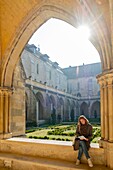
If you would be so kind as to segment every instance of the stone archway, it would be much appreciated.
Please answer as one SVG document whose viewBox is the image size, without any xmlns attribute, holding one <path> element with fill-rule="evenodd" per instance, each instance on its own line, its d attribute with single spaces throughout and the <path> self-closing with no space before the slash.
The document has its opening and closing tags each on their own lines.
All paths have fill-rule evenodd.
<svg viewBox="0 0 113 170">
<path fill-rule="evenodd" d="M 64 113 L 64 101 L 62 97 L 60 97 L 59 101 L 60 99 L 60 108 L 61 116 L 61 120 L 64 121 L 65 120 Z"/>
<path fill-rule="evenodd" d="M 51 118 L 52 124 L 55 124 L 57 120 L 57 112 L 55 111 L 57 111 L 55 98 L 53 97 L 55 96 L 51 95 L 50 98 L 51 112 Z"/>
<path fill-rule="evenodd" d="M 21 53 L 24 48 L 24 47 L 34 32 L 43 24 L 48 20 L 51 18 L 55 18 L 60 19 L 67 22 L 75 27 L 77 27 L 79 24 L 92 22 L 95 18 L 89 15 L 88 9 L 91 7 L 87 6 L 87 2 L 81 2 L 73 0 L 66 2 L 62 0 L 58 0 L 53 3 L 53 1 L 51 0 L 47 0 L 41 3 L 41 1 L 39 0 L 40 3 L 35 4 L 35 6 L 28 10 L 26 14 L 24 16 L 21 21 L 17 26 L 17 28 L 14 33 L 12 39 L 4 52 L 3 56 L 4 60 L 2 60 L 2 64 L 0 78 L 0 83 L 2 88 L 0 92 L 7 96 L 5 101 L 7 104 L 7 98 L 11 98 L 10 97 L 9 93 L 10 94 L 12 90 L 13 78 L 13 73 Z M 102 66 L 103 71 L 107 70 L 112 68 L 111 64 L 112 62 L 110 56 L 110 50 L 108 45 L 110 44 L 105 41 L 106 35 L 105 33 L 106 29 L 103 32 L 101 28 L 104 25 L 100 21 L 92 24 L 95 29 L 93 32 L 91 42 L 94 44 L 98 51 L 100 55 Z M 3 112 L 8 112 L 9 108 L 5 107 L 3 111 L 2 111 L 3 117 L 4 113 Z M 10 99 L 8 101 L 8 105 L 10 105 Z M 5 131 L 9 131 L 7 126 Z M 8 118 L 8 115 L 5 116 Z M 1 124 L 3 124 L 2 121 Z M 8 119 L 7 122 L 9 121 Z"/>
<path fill-rule="evenodd" d="M 36 93 L 36 100 L 37 98 L 36 105 L 36 122 L 38 126 L 39 121 L 47 119 L 46 118 L 44 112 L 44 110 L 45 106 L 44 108 L 45 104 L 44 98 L 41 92 L 37 92 L 39 93 Z"/>
<path fill-rule="evenodd" d="M 80 107 L 80 114 L 85 116 L 88 117 L 88 104 L 85 102 L 83 102 Z"/>
<path fill-rule="evenodd" d="M 61 105 L 59 96 L 57 96 L 57 122 L 60 123 L 62 122 L 61 107 Z"/>
<path fill-rule="evenodd" d="M 27 14 L 23 21 L 19 26 L 17 31 L 16 32 L 12 41 L 9 46 L 4 55 L 4 58 L 6 58 L 6 60 L 4 60 L 2 65 L 3 65 L 1 77 L 0 81 L 2 86 L 7 86 L 11 87 L 12 83 L 13 72 L 21 53 L 24 47 L 34 32 L 45 22 L 49 19 L 53 17 L 53 18 L 57 18 L 67 22 L 75 27 L 77 27 L 80 23 L 83 24 L 84 22 L 88 24 L 89 20 L 92 24 L 92 20 L 95 18 L 90 18 L 86 8 L 89 8 L 85 2 L 82 2 L 82 4 L 78 1 L 71 0 L 73 1 L 66 3 L 63 2 L 65 1 L 56 0 L 54 4 L 52 0 L 50 1 L 46 0 L 46 2 L 36 6 L 34 10 L 34 8 L 28 13 Z M 95 25 L 95 31 L 94 29 L 93 31 L 93 35 L 91 41 L 94 45 L 98 51 L 100 55 L 103 70 L 107 70 L 112 68 L 110 60 L 111 60 L 110 56 L 111 56 L 110 50 L 107 42 L 105 41 L 106 35 L 102 30 L 101 28 L 104 24 L 100 22 L 95 22 L 97 23 L 93 23 L 93 28 Z M 97 29 L 99 30 L 97 32 L 96 29 Z"/>
<path fill-rule="evenodd" d="M 66 106 L 65 111 L 64 116 L 65 114 L 64 118 L 65 116 L 65 121 L 69 121 L 71 119 L 70 115 L 71 111 L 71 107 L 70 100 L 67 98 L 65 102 L 65 108 Z"/>
<path fill-rule="evenodd" d="M 49 95 L 47 93 L 46 95 L 46 111 L 48 119 L 50 119 L 51 115 L 51 100 Z"/>
<path fill-rule="evenodd" d="M 94 119 L 99 118 L 100 118 L 100 102 L 98 101 L 96 101 L 92 104 L 91 109 L 91 113 L 90 118 L 96 118 Z"/>
<path fill-rule="evenodd" d="M 75 105 L 75 101 L 73 99 L 71 102 L 71 110 L 70 117 L 72 122 L 74 122 L 75 119 L 76 121 L 76 114 Z"/>
<path fill-rule="evenodd" d="M 83 1 L 67 0 L 68 1 L 60 0 L 55 1 L 51 0 L 42 1 L 42 0 L 32 1 L 32 3 L 29 1 L 24 1 L 21 5 L 19 1 L 15 1 L 15 4 L 12 4 L 13 2 L 0 1 L 2 19 L 1 26 L 2 46 L 2 51 L 0 54 L 0 115 L 1 113 L 0 128 L 1 138 L 5 138 L 10 137 L 9 132 L 10 134 L 10 99 L 12 90 L 13 78 L 13 72 L 22 51 L 25 45 L 34 32 L 45 22 L 52 17 L 56 18 L 61 19 L 76 27 L 81 23 L 85 23 L 89 24 L 92 28 L 92 36 L 91 41 L 99 52 L 102 64 L 102 69 L 103 73 L 97 77 L 101 88 L 100 90 L 101 100 L 101 130 L 102 132 L 101 147 L 104 147 L 105 151 L 105 155 L 110 155 L 106 157 L 106 165 L 107 165 L 113 168 L 113 163 L 112 161 L 113 153 L 110 152 L 113 148 L 113 124 L 112 126 L 113 118 L 113 109 L 112 105 L 113 97 L 113 44 L 113 30 L 111 29 L 113 26 L 113 1 L 111 0 L 90 1 L 88 0 Z M 6 29 L 8 25 L 9 29 Z M 10 10 L 10 16 L 9 13 L 9 8 Z M 17 14 L 20 12 L 20 15 Z"/>
<path fill-rule="evenodd" d="M 26 92 L 25 94 L 25 109 L 26 119 L 26 123 L 28 119 L 28 96 Z"/>
</svg>

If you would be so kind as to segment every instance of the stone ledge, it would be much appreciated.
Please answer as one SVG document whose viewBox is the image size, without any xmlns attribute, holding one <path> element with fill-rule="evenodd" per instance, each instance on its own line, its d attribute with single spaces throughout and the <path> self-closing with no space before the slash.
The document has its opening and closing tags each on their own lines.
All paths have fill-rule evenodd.
<svg viewBox="0 0 113 170">
<path fill-rule="evenodd" d="M 6 140 L 13 141 L 23 142 L 38 143 L 46 144 L 61 145 L 68 146 L 72 146 L 72 142 L 68 141 L 70 142 L 66 141 L 63 141 L 49 140 L 36 139 L 32 139 L 24 137 L 25 138 L 19 137 L 14 137 Z M 99 148 L 99 144 L 95 143 L 91 143 L 91 147 L 94 148 Z"/>
<path fill-rule="evenodd" d="M 72 143 L 72 142 L 57 141 L 41 140 L 35 139 L 17 138 L 9 138 L 11 139 L 4 140 L 0 140 L 0 152 L 3 153 L 18 154 L 24 156 L 30 156 L 44 158 L 54 159 L 71 162 L 75 162 L 77 155 L 78 152 L 73 150 Z M 89 151 L 94 164 L 98 164 L 103 165 L 105 164 L 104 151 L 104 149 L 103 148 L 95 147 L 91 147 Z M 83 154 L 82 161 L 84 163 L 88 162 Z"/>
</svg>

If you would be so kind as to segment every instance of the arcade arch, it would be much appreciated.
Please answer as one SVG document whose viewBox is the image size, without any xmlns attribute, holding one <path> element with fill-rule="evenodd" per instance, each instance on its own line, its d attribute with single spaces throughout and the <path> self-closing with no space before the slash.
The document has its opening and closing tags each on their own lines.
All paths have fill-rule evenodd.
<svg viewBox="0 0 113 170">
<path fill-rule="evenodd" d="M 103 73 L 97 77 L 100 85 L 101 103 L 101 145 L 104 149 L 106 154 L 106 164 L 113 168 L 112 158 L 113 156 L 112 152 L 113 146 L 113 124 L 112 126 L 113 118 L 113 108 L 112 104 L 113 98 L 113 70 L 112 72 L 113 66 L 113 37 L 112 39 L 113 31 L 111 28 L 113 27 L 113 0 L 100 0 L 98 5 L 98 1 L 80 1 L 70 0 L 66 1 L 60 0 L 52 1 L 54 0 L 48 0 L 44 1 L 38 0 L 29 5 L 30 1 L 23 1 L 24 5 L 17 1 L 12 6 L 12 10 L 10 10 L 10 16 L 8 11 L 5 13 L 2 11 L 8 10 L 8 2 L 4 1 L 0 2 L 2 13 L 1 11 L 2 17 L 1 29 L 2 33 L 2 51 L 0 57 L 1 66 L 0 69 L 0 113 L 2 118 L 4 118 L 0 120 L 0 128 L 1 138 L 7 138 L 11 136 L 7 134 L 9 134 L 10 130 L 9 124 L 10 124 L 9 118 L 10 112 L 10 100 L 12 91 L 13 79 L 13 73 L 18 60 L 23 49 L 25 45 L 36 30 L 38 28 L 45 22 L 52 17 L 56 18 L 61 19 L 76 27 L 77 27 L 79 23 L 88 23 L 92 28 L 92 36 L 91 41 L 99 52 L 102 64 L 102 69 Z M 22 11 L 19 13 L 21 14 L 18 18 L 18 11 Z M 11 17 L 16 22 L 11 22 Z M 27 7 L 23 11 L 23 6 Z M 10 29 L 6 29 L 8 24 Z M 13 14 L 14 10 L 16 12 Z"/>
<path fill-rule="evenodd" d="M 75 105 L 75 101 L 72 101 L 71 104 L 71 110 L 70 117 L 72 122 L 74 122 L 75 119 L 76 121 L 76 112 Z"/>
<path fill-rule="evenodd" d="M 4 55 L 5 55 L 6 60 L 4 60 L 3 65 L 1 79 L 1 86 L 7 86 L 11 87 L 12 85 L 12 79 L 15 66 L 16 65 L 21 53 L 24 48 L 25 45 L 28 41 L 34 32 L 43 24 L 48 20 L 51 18 L 55 18 L 60 19 L 67 22 L 75 27 L 77 27 L 80 23 L 83 24 L 83 19 L 87 24 L 89 19 L 91 25 L 94 19 L 95 18 L 89 18 L 88 15 L 89 17 L 88 9 L 86 10 L 88 7 L 86 3 L 82 3 L 83 7 L 82 7 L 80 2 L 78 1 L 71 1 L 71 3 L 67 5 L 66 3 L 63 3 L 59 1 L 55 2 L 57 3 L 52 3 L 52 0 L 50 1 L 46 1 L 45 4 L 43 3 L 40 5 L 40 9 L 38 5 L 30 11 L 24 19 L 14 36 L 13 40 L 10 44 Z M 102 22 L 96 23 L 93 23 L 93 28 L 95 25 L 95 30 L 93 30 L 92 38 L 91 41 L 99 52 L 102 64 L 102 67 L 103 71 L 112 68 L 110 60 L 111 60 L 111 55 L 110 50 L 108 45 L 109 45 L 105 40 L 105 34 L 102 30 L 101 27 L 104 25 L 100 23 Z M 87 16 L 86 18 L 82 17 L 83 13 Z M 80 16 L 77 15 L 82 15 L 81 19 L 82 18 L 80 21 Z M 77 12 L 80 11 L 79 13 Z"/>
<path fill-rule="evenodd" d="M 37 98 L 36 103 L 36 120 L 37 126 L 40 120 L 44 120 L 45 118 L 44 112 L 45 104 L 44 98 L 41 92 L 37 92 L 39 93 L 36 93 L 36 100 Z"/>
<path fill-rule="evenodd" d="M 80 113 L 85 116 L 87 117 L 89 112 L 88 111 L 88 104 L 85 102 L 83 102 L 80 107 Z"/>
<path fill-rule="evenodd" d="M 71 108 L 71 104 L 69 99 L 66 99 L 65 103 L 66 102 L 65 117 L 65 121 L 69 121 L 71 117 L 70 118 Z"/>
<path fill-rule="evenodd" d="M 61 116 L 61 120 L 64 121 L 65 120 L 64 113 L 64 101 L 62 97 L 61 96 L 59 100 L 60 102 L 60 108 Z"/>
<path fill-rule="evenodd" d="M 90 118 L 100 118 L 100 102 L 98 101 L 96 101 L 92 104 L 91 109 L 91 113 Z"/>
</svg>

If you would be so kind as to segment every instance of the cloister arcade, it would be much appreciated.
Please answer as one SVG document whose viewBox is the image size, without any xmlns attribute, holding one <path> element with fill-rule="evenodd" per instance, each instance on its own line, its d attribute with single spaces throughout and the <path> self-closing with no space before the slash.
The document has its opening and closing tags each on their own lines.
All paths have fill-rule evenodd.
<svg viewBox="0 0 113 170">
<path fill-rule="evenodd" d="M 1 41 L 0 48 L 0 139 L 10 138 L 12 136 L 10 127 L 11 121 L 11 109 L 15 104 L 15 99 L 12 99 L 13 93 L 18 94 L 16 105 L 18 109 L 18 114 L 22 112 L 20 112 L 21 99 L 25 99 L 25 94 L 23 97 L 21 88 L 19 93 L 13 87 L 13 73 L 22 52 L 25 46 L 35 31 L 44 23 L 51 18 L 55 18 L 60 19 L 72 25 L 77 28 L 79 25 L 86 24 L 90 27 L 91 31 L 91 36 L 90 40 L 97 50 L 100 56 L 102 67 L 102 74 L 97 76 L 98 83 L 100 84 L 101 108 L 101 134 L 100 147 L 104 147 L 104 152 L 106 156 L 105 160 L 105 164 L 113 169 L 113 163 L 112 159 L 113 155 L 113 1 L 111 0 L 54 0 L 56 1 L 50 0 L 32 0 L 19 1 L 15 1 L 5 0 L 0 2 L 0 6 L 1 10 L 0 13 L 1 17 L 0 40 Z M 25 123 L 25 113 L 22 113 L 23 119 L 21 119 L 23 126 Z M 37 99 L 43 100 L 42 96 L 39 94 L 37 94 Z M 23 128 L 21 133 L 25 133 L 25 129 Z M 51 104 L 52 108 L 55 104 L 55 102 Z M 67 100 L 68 105 L 70 100 Z M 52 95 L 49 100 L 51 101 Z M 85 106 L 86 110 L 88 108 Z M 86 105 L 85 103 L 82 105 Z"/>
</svg>

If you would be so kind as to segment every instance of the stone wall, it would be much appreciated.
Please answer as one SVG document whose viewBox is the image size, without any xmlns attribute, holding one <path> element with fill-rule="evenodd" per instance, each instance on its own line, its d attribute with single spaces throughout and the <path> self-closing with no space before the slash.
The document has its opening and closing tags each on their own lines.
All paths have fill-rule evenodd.
<svg viewBox="0 0 113 170">
<path fill-rule="evenodd" d="M 66 91 L 67 89 L 67 78 L 64 73 L 63 73 L 61 68 L 56 65 L 55 67 L 55 63 L 49 60 L 49 56 L 45 60 L 45 55 L 42 54 L 37 51 L 34 53 L 31 51 L 29 51 L 30 46 L 28 47 L 26 47 L 21 56 L 22 63 L 24 68 L 25 72 L 27 78 L 31 78 L 31 80 L 36 80 L 34 81 L 39 82 L 46 85 L 51 87 L 56 88 L 62 91 Z"/>
<path fill-rule="evenodd" d="M 19 62 L 16 67 L 14 72 L 14 76 L 13 81 L 14 90 L 13 94 L 11 98 L 11 107 L 12 105 L 11 110 L 11 131 L 13 136 L 22 135 L 26 134 L 25 133 L 25 91 L 24 78 L 26 77 L 21 77 L 25 75 L 22 73 L 21 64 L 20 62 Z"/>
</svg>

